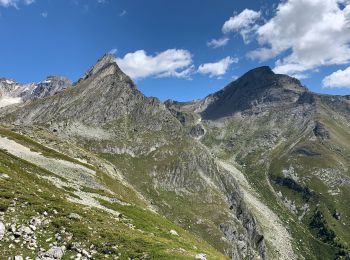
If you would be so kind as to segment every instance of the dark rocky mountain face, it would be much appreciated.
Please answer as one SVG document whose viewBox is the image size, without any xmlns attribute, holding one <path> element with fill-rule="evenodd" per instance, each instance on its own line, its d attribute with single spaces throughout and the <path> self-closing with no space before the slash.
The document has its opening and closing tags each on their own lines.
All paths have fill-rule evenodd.
<svg viewBox="0 0 350 260">
<path fill-rule="evenodd" d="M 232 115 L 236 112 L 243 111 L 255 107 L 265 107 L 271 105 L 277 106 L 295 102 L 301 95 L 307 91 L 307 89 L 301 85 L 297 79 L 289 77 L 285 75 L 275 75 L 269 67 L 259 67 L 248 72 L 240 78 L 218 92 L 209 96 L 200 103 L 206 104 L 206 107 L 201 116 L 205 119 L 218 119 L 218 118 Z"/>
<path fill-rule="evenodd" d="M 7 128 L 0 128 L 0 150 L 7 148 L 7 154 L 0 153 L 0 163 L 10 163 L 9 155 L 22 160 L 28 158 L 51 174 L 45 177 L 57 190 L 57 197 L 63 197 L 60 192 L 72 193 L 69 199 L 114 214 L 116 209 L 125 215 L 118 221 L 140 230 L 148 239 L 110 227 L 112 235 L 118 234 L 120 244 L 134 237 L 133 246 L 121 245 L 123 257 L 167 258 L 172 257 L 205 259 L 205 254 L 211 259 L 328 259 L 347 256 L 350 237 L 349 187 L 350 135 L 350 98 L 310 93 L 298 80 L 287 76 L 274 74 L 267 66 L 250 71 L 220 91 L 198 101 L 183 103 L 168 100 L 164 103 L 155 98 L 147 97 L 140 92 L 130 78 L 121 71 L 112 55 L 104 55 L 72 88 L 64 79 L 52 78 L 35 87 L 31 98 L 25 103 L 2 110 L 1 121 Z M 27 151 L 17 154 L 14 146 L 26 145 L 46 156 L 77 163 L 76 158 L 84 159 L 76 170 L 77 164 L 68 173 L 56 170 L 58 161 L 50 162 Z M 171 222 L 175 229 L 180 230 L 180 237 L 175 230 L 162 232 L 169 224 L 157 219 L 152 215 L 154 211 Z M 15 84 L 2 79 L 0 85 L 8 93 L 13 93 Z M 107 243 L 97 247 L 97 253 L 115 250 Z M 62 225 L 67 214 L 53 219 L 54 227 Z M 102 191 L 112 192 L 118 199 L 108 201 Z M 72 229 L 73 223 L 66 223 L 77 239 L 82 231 Z M 183 229 L 199 241 L 200 251 L 193 243 L 193 238 L 185 235 Z M 95 176 L 86 169 L 82 172 L 81 166 L 94 170 Z M 98 199 L 91 193 L 98 186 Z M 75 248 L 67 249 L 67 254 L 73 254 Z M 157 242 L 165 250 L 158 252 Z M 109 224 L 115 222 L 105 216 Z M 161 226 L 154 226 L 155 222 L 161 222 Z M 57 175 L 61 176 L 59 180 L 52 177 Z M 92 225 L 84 223 L 84 228 Z"/>
</svg>

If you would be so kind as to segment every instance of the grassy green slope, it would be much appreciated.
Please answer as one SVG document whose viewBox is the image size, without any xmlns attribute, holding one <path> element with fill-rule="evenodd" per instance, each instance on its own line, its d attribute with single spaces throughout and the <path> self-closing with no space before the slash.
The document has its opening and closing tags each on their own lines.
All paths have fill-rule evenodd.
<svg viewBox="0 0 350 260">
<path fill-rule="evenodd" d="M 196 173 L 187 175 L 184 184 L 178 179 L 178 188 L 170 186 L 163 183 L 172 182 L 170 175 L 177 175 L 168 172 L 182 164 L 186 166 L 189 159 L 182 151 L 186 150 L 181 146 L 184 146 L 191 150 L 189 143 L 185 143 L 163 147 L 148 155 L 135 158 L 125 155 L 101 154 L 101 156 L 111 162 L 124 172 L 129 182 L 134 184 L 135 187 L 145 195 L 158 210 L 160 213 L 189 231 L 201 237 L 223 253 L 227 249 L 228 245 L 226 241 L 222 239 L 223 235 L 218 226 L 227 221 L 232 223 L 232 217 L 228 210 L 228 205 L 223 195 L 209 187 L 205 189 L 195 186 L 202 182 Z M 201 191 L 197 193 L 192 191 L 196 188 Z M 188 184 L 188 190 L 185 189 Z"/>
<path fill-rule="evenodd" d="M 223 125 L 206 122 L 208 131 L 202 140 L 216 155 L 223 159 L 236 161 L 241 165 L 241 169 L 255 189 L 260 194 L 265 203 L 279 215 L 289 228 L 294 239 L 294 247 L 299 254 L 307 259 L 339 259 L 349 257 L 350 231 L 349 206 L 350 200 L 349 191 L 350 143 L 350 133 L 348 129 L 347 120 L 339 113 L 320 103 L 316 120 L 321 123 L 329 133 L 330 138 L 315 137 L 311 126 L 306 123 L 300 124 L 293 120 L 284 120 L 278 111 L 253 119 L 243 119 L 239 117 L 233 117 L 227 121 Z M 296 180 L 285 176 L 284 172 L 290 170 L 296 175 Z M 297 208 L 293 211 L 289 209 L 291 203 Z M 340 213 L 340 219 L 335 218 L 334 213 Z M 303 213 L 302 207 L 307 205 L 307 210 Z"/>
<path fill-rule="evenodd" d="M 0 180 L 0 209 L 5 223 L 26 224 L 31 217 L 36 215 L 41 216 L 48 213 L 47 219 L 51 222 L 47 225 L 40 227 L 36 230 L 38 249 L 31 251 L 25 246 L 21 247 L 22 239 L 18 244 L 4 239 L 1 243 L 0 252 L 2 257 L 20 255 L 34 257 L 41 246 L 47 250 L 54 240 L 54 235 L 64 228 L 67 234 L 72 234 L 72 240 L 67 236 L 63 236 L 62 240 L 58 242 L 60 246 L 64 244 L 67 249 L 64 258 L 68 260 L 70 256 L 75 255 L 74 246 L 76 242 L 80 243 L 82 248 L 88 249 L 93 245 L 96 252 L 93 258 L 100 259 L 106 254 L 120 255 L 121 259 L 135 258 L 140 257 L 155 259 L 193 259 L 197 253 L 206 253 L 210 259 L 225 259 L 225 257 L 202 240 L 169 221 L 161 216 L 134 204 L 122 205 L 101 200 L 101 204 L 122 213 L 123 217 L 118 218 L 102 210 L 87 207 L 70 202 L 66 199 L 68 195 L 72 195 L 70 190 L 58 188 L 41 177 L 53 174 L 37 166 L 13 156 L 5 151 L 0 150 L 0 170 L 2 174 Z M 48 156 L 76 162 L 76 160 L 47 148 L 27 138 L 6 130 L 2 130 L 1 135 L 11 138 L 31 148 Z M 82 218 L 78 221 L 67 217 L 72 212 L 79 214 Z M 109 177 L 101 173 L 100 178 L 110 183 Z M 169 230 L 177 230 L 178 236 L 170 235 Z M 103 193 L 103 191 L 97 191 L 89 190 L 90 192 Z M 119 190 L 120 186 L 114 189 Z M 124 195 L 125 200 L 129 199 Z"/>
</svg>

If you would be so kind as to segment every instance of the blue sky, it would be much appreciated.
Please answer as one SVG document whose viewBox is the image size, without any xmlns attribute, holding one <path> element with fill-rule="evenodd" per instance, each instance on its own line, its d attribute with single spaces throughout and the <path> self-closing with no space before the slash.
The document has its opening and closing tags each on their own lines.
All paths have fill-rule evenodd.
<svg viewBox="0 0 350 260">
<path fill-rule="evenodd" d="M 106 52 L 113 52 L 119 65 L 134 79 L 140 90 L 149 96 L 156 96 L 163 100 L 170 98 L 183 101 L 201 98 L 221 88 L 250 69 L 267 64 L 278 73 L 285 73 L 300 78 L 303 83 L 315 92 L 334 94 L 350 94 L 350 30 L 347 25 L 350 18 L 350 6 L 348 0 L 256 0 L 245 1 L 223 0 L 179 0 L 175 1 L 153 0 L 142 1 L 137 0 L 0 0 L 0 33 L 1 37 L 0 60 L 0 77 L 13 78 L 22 83 L 42 81 L 48 75 L 63 75 L 75 81 Z"/>
</svg>

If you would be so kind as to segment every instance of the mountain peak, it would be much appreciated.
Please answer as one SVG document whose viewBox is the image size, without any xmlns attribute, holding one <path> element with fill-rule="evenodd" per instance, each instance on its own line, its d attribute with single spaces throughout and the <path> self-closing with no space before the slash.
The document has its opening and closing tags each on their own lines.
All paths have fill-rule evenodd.
<svg viewBox="0 0 350 260">
<path fill-rule="evenodd" d="M 92 66 L 92 67 L 89 71 L 90 74 L 95 74 L 99 72 L 101 70 L 107 67 L 113 66 L 119 68 L 116 63 L 115 58 L 112 54 L 106 54 L 100 58 L 96 63 L 96 64 Z"/>
<path fill-rule="evenodd" d="M 0 85 L 2 83 L 3 84 L 12 85 L 17 83 L 16 80 L 12 79 L 4 78 L 0 78 Z"/>
<path fill-rule="evenodd" d="M 262 66 L 260 67 L 259 67 L 252 69 L 245 74 L 275 74 L 269 66 Z"/>
<path fill-rule="evenodd" d="M 249 82 L 253 81 L 257 83 L 266 81 L 270 81 L 276 78 L 276 75 L 269 66 L 262 66 L 250 70 L 247 72 L 236 81 L 249 81 Z"/>
<path fill-rule="evenodd" d="M 303 86 L 299 80 L 293 77 L 287 75 L 274 73 L 272 69 L 268 66 L 263 66 L 251 70 L 247 72 L 241 77 L 235 81 L 228 85 L 229 88 L 233 86 L 237 87 L 241 87 L 254 89 L 279 88 L 287 89 L 298 92 L 303 92 L 307 91 L 307 88 Z"/>
<path fill-rule="evenodd" d="M 95 65 L 92 66 L 78 82 L 80 82 L 87 79 L 91 77 L 91 76 L 98 75 L 101 77 L 103 77 L 114 74 L 117 75 L 122 79 L 128 79 L 128 76 L 124 74 L 118 66 L 116 62 L 115 58 L 112 54 L 108 53 L 107 53 L 98 60 Z"/>
<path fill-rule="evenodd" d="M 98 64 L 103 65 L 115 63 L 115 58 L 113 54 L 107 53 L 105 54 L 98 60 L 96 65 Z"/>
<path fill-rule="evenodd" d="M 282 74 L 275 74 L 269 66 L 263 66 L 250 70 L 238 79 L 232 82 L 223 89 L 207 97 L 205 103 L 207 103 L 206 108 L 202 115 L 206 118 L 216 118 L 231 115 L 237 111 L 242 111 L 249 109 L 253 106 L 274 106 L 277 104 L 283 104 L 296 102 L 301 94 L 306 92 L 309 90 L 302 85 L 298 79 Z"/>
</svg>

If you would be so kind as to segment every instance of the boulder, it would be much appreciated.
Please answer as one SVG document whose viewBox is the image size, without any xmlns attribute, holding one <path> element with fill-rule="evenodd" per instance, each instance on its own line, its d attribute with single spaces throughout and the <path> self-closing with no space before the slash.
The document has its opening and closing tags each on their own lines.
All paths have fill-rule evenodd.
<svg viewBox="0 0 350 260">
<path fill-rule="evenodd" d="M 79 214 L 75 213 L 70 213 L 68 216 L 69 220 L 70 219 L 80 220 L 81 218 L 81 216 Z"/>
<path fill-rule="evenodd" d="M 0 242 L 2 240 L 5 234 L 6 229 L 4 224 L 2 223 L 4 222 L 0 222 Z"/>
<path fill-rule="evenodd" d="M 178 236 L 178 233 L 174 230 L 170 230 L 170 232 L 169 232 L 171 235 Z"/>
<path fill-rule="evenodd" d="M 64 255 L 64 248 L 56 246 L 52 246 L 48 251 L 41 253 L 39 253 L 38 258 L 38 259 L 43 260 L 51 260 L 62 259 Z"/>
<path fill-rule="evenodd" d="M 196 255 L 195 258 L 195 259 L 206 260 L 207 258 L 206 254 L 202 253 L 200 253 Z"/>
</svg>

